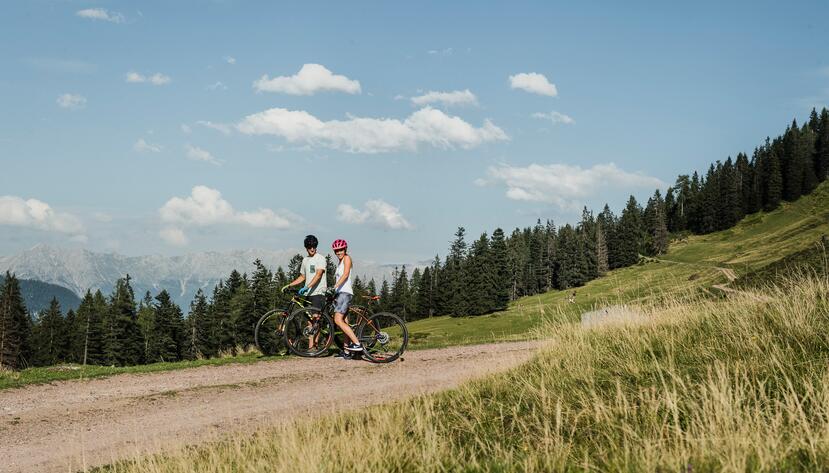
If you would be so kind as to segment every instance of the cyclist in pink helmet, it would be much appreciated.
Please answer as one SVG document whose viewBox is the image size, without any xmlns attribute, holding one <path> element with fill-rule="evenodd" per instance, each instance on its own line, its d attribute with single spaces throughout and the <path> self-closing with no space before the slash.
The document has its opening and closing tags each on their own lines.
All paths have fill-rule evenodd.
<svg viewBox="0 0 829 473">
<path fill-rule="evenodd" d="M 351 304 L 353 296 L 353 288 L 351 275 L 352 269 L 352 262 L 351 258 L 347 253 L 347 242 L 341 239 L 337 239 L 332 243 L 332 248 L 339 261 L 335 274 L 336 281 L 334 286 L 336 293 L 334 308 L 335 313 L 334 318 L 335 323 L 350 341 L 344 346 L 346 353 L 343 357 L 346 358 L 346 354 L 350 353 L 361 352 L 363 348 L 353 331 L 346 321 L 345 317 Z"/>
</svg>

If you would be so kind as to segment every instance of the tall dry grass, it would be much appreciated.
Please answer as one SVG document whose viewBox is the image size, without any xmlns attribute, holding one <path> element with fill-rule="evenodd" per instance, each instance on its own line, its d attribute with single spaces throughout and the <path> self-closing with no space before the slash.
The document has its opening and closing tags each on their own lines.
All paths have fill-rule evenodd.
<svg viewBox="0 0 829 473">
<path fill-rule="evenodd" d="M 639 308 L 643 316 L 630 321 L 585 329 L 577 325 L 549 325 L 547 329 L 550 342 L 532 361 L 516 369 L 464 385 L 461 389 L 349 413 L 295 422 L 251 435 L 187 450 L 172 455 L 143 458 L 110 467 L 117 472 L 392 471 L 813 471 L 826 469 L 829 462 L 829 285 L 826 280 L 806 279 L 764 291 L 764 299 L 748 294 L 723 301 L 700 299 L 693 302 L 663 301 L 659 306 Z"/>
</svg>

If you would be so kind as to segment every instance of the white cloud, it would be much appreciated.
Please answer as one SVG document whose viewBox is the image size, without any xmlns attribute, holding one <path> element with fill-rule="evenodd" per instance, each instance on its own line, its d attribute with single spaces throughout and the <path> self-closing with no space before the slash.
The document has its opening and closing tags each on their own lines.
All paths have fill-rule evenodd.
<svg viewBox="0 0 829 473">
<path fill-rule="evenodd" d="M 595 165 L 589 168 L 562 164 L 554 164 L 546 165 L 534 164 L 524 167 L 516 167 L 508 165 L 489 167 L 487 171 L 487 179 L 476 180 L 477 185 L 500 184 L 507 187 L 506 196 L 513 200 L 550 203 L 567 210 L 577 210 L 581 208 L 584 199 L 608 188 L 628 189 L 633 188 L 656 188 L 665 187 L 665 183 L 656 178 L 638 173 L 630 173 L 619 168 L 613 163 Z"/>
<path fill-rule="evenodd" d="M 192 160 L 208 162 L 215 165 L 221 165 L 221 161 L 216 158 L 209 152 L 201 148 L 197 147 L 196 147 L 189 144 L 185 145 L 186 153 L 187 158 Z"/>
<path fill-rule="evenodd" d="M 367 201 L 363 210 L 358 209 L 348 204 L 342 204 L 338 205 L 338 220 L 346 223 L 355 224 L 362 224 L 367 223 L 384 228 L 394 230 L 408 230 L 414 227 L 403 217 L 398 208 L 382 200 L 379 199 Z"/>
<path fill-rule="evenodd" d="M 83 234 L 84 228 L 80 220 L 72 214 L 57 212 L 46 203 L 36 199 L 29 199 L 25 200 L 19 197 L 7 195 L 8 196 L 0 196 L 0 225 L 7 225 L 25 227 L 76 235 Z"/>
<path fill-rule="evenodd" d="M 298 73 L 292 76 L 281 76 L 270 79 L 268 75 L 264 75 L 258 80 L 253 83 L 254 89 L 259 92 L 275 92 L 293 95 L 311 95 L 323 91 L 337 91 L 352 94 L 358 94 L 362 91 L 359 81 L 350 79 L 343 75 L 336 75 L 320 64 L 304 64 Z"/>
<path fill-rule="evenodd" d="M 454 53 L 454 49 L 450 47 L 447 48 L 439 50 L 435 49 L 429 50 L 426 52 L 431 55 L 450 56 Z"/>
<path fill-rule="evenodd" d="M 220 81 L 219 81 L 207 86 L 205 89 L 209 91 L 222 90 L 227 90 L 228 88 L 227 86 Z"/>
<path fill-rule="evenodd" d="M 152 152 L 157 153 L 161 152 L 161 146 L 148 143 L 147 141 L 142 138 L 137 140 L 133 146 L 133 150 L 137 152 Z"/>
<path fill-rule="evenodd" d="M 462 91 L 442 92 L 430 91 L 422 95 L 411 98 L 412 103 L 416 105 L 421 106 L 438 103 L 449 106 L 478 105 L 477 98 L 468 88 Z"/>
<path fill-rule="evenodd" d="M 124 23 L 125 19 L 124 15 L 118 12 L 110 11 L 100 8 L 91 8 L 77 11 L 76 14 L 79 17 L 88 19 L 106 21 L 114 23 Z"/>
<path fill-rule="evenodd" d="M 163 222 L 173 225 L 196 226 L 205 226 L 221 224 L 239 224 L 259 228 L 288 229 L 301 219 L 290 212 L 283 210 L 276 211 L 264 208 L 253 211 L 236 211 L 228 201 L 224 200 L 219 191 L 205 186 L 195 186 L 192 190 L 190 196 L 184 198 L 174 197 L 168 200 L 159 210 L 159 214 Z"/>
<path fill-rule="evenodd" d="M 298 143 L 355 153 L 374 153 L 404 151 L 414 151 L 422 143 L 445 149 L 463 148 L 470 149 L 487 142 L 508 140 L 506 133 L 490 121 L 485 119 L 483 126 L 476 128 L 458 117 L 450 116 L 439 110 L 427 107 L 415 112 L 403 121 L 389 118 L 368 118 L 350 117 L 346 120 L 323 121 L 304 111 L 294 111 L 281 108 L 273 108 L 247 117 L 236 126 L 241 133 L 252 135 L 277 135 L 292 143 Z"/>
<path fill-rule="evenodd" d="M 72 109 L 76 109 L 83 108 L 87 102 L 86 98 L 78 94 L 71 94 L 67 93 L 59 96 L 56 101 L 58 105 L 62 108 Z"/>
<path fill-rule="evenodd" d="M 193 131 L 192 130 L 190 126 L 186 124 L 181 124 L 180 127 L 180 131 L 181 129 L 182 133 L 189 134 Z"/>
<path fill-rule="evenodd" d="M 169 244 L 173 246 L 184 246 L 190 242 L 184 232 L 180 228 L 170 227 L 165 227 L 159 231 L 159 237 L 164 241 Z"/>
<path fill-rule="evenodd" d="M 223 58 L 227 63 L 232 65 L 236 63 L 236 59 L 234 57 L 230 56 L 226 56 Z"/>
<path fill-rule="evenodd" d="M 554 97 L 558 94 L 556 86 L 548 81 L 548 79 L 543 74 L 535 73 L 521 73 L 509 76 L 511 89 L 519 89 L 531 93 Z"/>
<path fill-rule="evenodd" d="M 549 120 L 554 124 L 574 124 L 575 120 L 571 117 L 565 114 L 555 111 L 549 113 L 545 113 L 539 112 L 532 114 L 532 117 L 540 119 Z"/>
<path fill-rule="evenodd" d="M 126 74 L 126 82 L 131 83 L 149 83 L 158 86 L 167 84 L 171 82 L 171 78 L 168 76 L 160 73 L 156 73 L 150 76 L 145 76 L 139 73 L 131 71 Z"/>
<path fill-rule="evenodd" d="M 222 134 L 229 135 L 232 130 L 232 126 L 227 124 L 218 123 L 214 123 L 210 121 L 203 121 L 202 120 L 195 122 L 199 125 L 209 128 L 213 129 L 222 133 Z"/>
</svg>

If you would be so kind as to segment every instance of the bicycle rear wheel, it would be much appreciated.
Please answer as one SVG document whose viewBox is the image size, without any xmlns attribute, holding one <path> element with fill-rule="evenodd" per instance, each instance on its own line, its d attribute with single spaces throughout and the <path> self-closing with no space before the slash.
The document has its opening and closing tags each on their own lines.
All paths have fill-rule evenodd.
<svg viewBox="0 0 829 473">
<path fill-rule="evenodd" d="M 408 345 L 408 331 L 406 325 L 396 314 L 382 312 L 373 315 L 361 324 L 358 330 L 357 336 L 363 346 L 363 354 L 370 361 L 377 363 L 388 363 L 396 360 L 402 355 Z"/>
<path fill-rule="evenodd" d="M 333 341 L 334 335 L 334 324 L 328 315 L 313 308 L 300 308 L 293 312 L 285 322 L 285 337 L 288 347 L 292 353 L 304 357 L 315 357 L 325 354 Z"/>
<path fill-rule="evenodd" d="M 255 343 L 260 352 L 265 356 L 286 355 L 289 351 L 288 347 L 285 342 L 284 323 L 288 315 L 286 309 L 275 309 L 266 313 L 260 318 L 255 327 L 254 338 Z"/>
</svg>

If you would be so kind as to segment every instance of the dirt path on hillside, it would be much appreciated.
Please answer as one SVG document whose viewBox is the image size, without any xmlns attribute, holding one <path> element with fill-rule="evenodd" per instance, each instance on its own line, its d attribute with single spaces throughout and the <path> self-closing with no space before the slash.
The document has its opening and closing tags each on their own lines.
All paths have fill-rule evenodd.
<svg viewBox="0 0 829 473">
<path fill-rule="evenodd" d="M 408 352 L 404 361 L 381 365 L 330 358 L 314 359 L 291 359 L 203 367 L 158 373 L 121 375 L 84 381 L 67 381 L 0 391 L 0 472 L 73 471 L 107 463 L 133 455 L 141 455 L 218 438 L 222 435 L 285 422 L 303 413 L 331 413 L 335 408 L 351 409 L 453 387 L 465 380 L 512 367 L 530 358 L 541 342 L 516 342 L 512 343 L 467 346 Z"/>
<path fill-rule="evenodd" d="M 737 279 L 738 277 L 733 269 L 723 267 L 711 266 L 685 262 L 654 258 L 659 261 L 677 264 L 697 266 L 708 268 L 712 268 L 718 271 L 725 276 L 728 282 L 723 284 L 713 284 L 711 287 L 720 291 L 727 295 L 730 294 L 739 294 L 744 295 L 761 302 L 767 302 L 771 300 L 770 298 L 753 292 L 749 292 L 732 288 L 727 285 L 731 283 Z M 703 288 L 706 292 L 711 293 L 708 289 Z"/>
</svg>

